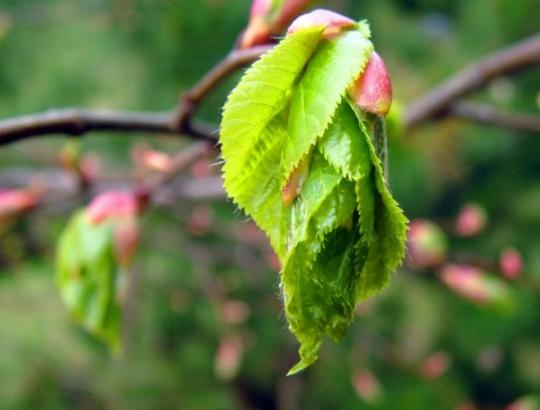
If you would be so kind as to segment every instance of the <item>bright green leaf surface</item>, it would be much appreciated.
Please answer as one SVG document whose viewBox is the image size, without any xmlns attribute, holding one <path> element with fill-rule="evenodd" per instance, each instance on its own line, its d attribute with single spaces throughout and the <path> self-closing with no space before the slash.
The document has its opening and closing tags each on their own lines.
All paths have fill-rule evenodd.
<svg viewBox="0 0 540 410">
<path fill-rule="evenodd" d="M 270 135 L 263 132 L 275 116 L 284 109 L 287 103 L 291 89 L 319 43 L 322 29 L 305 29 L 297 32 L 287 38 L 253 65 L 246 73 L 239 84 L 230 95 L 224 109 L 220 138 L 222 155 L 226 162 L 224 168 L 225 185 L 229 192 L 236 197 L 235 190 L 239 185 L 238 180 L 247 175 L 251 176 L 254 163 L 265 153 L 271 143 L 267 140 Z"/>
<path fill-rule="evenodd" d="M 391 275 L 402 261 L 405 255 L 405 246 L 408 220 L 399 206 L 392 196 L 386 183 L 383 165 L 376 153 L 376 150 L 361 113 L 356 108 L 352 107 L 357 114 L 359 125 L 367 143 L 374 168 L 375 205 L 374 237 L 370 244 L 369 251 L 365 265 L 360 277 L 358 288 L 358 298 L 363 299 L 381 291 L 389 282 Z M 381 134 L 380 138 L 385 138 Z"/>
<path fill-rule="evenodd" d="M 347 90 L 353 82 L 361 73 L 368 62 L 373 50 L 373 45 L 360 30 L 352 30 L 344 33 L 336 39 L 323 41 L 313 56 L 292 96 L 288 129 L 289 137 L 284 153 L 283 164 L 283 178 L 286 179 L 303 157 L 324 133 L 330 124 L 338 106 Z"/>
</svg>

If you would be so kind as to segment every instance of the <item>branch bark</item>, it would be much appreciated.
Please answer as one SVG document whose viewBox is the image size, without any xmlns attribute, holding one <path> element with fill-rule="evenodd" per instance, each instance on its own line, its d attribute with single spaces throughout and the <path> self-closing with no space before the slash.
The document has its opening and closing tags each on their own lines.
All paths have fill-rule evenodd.
<svg viewBox="0 0 540 410">
<path fill-rule="evenodd" d="M 407 108 L 405 116 L 406 128 L 410 130 L 425 122 L 435 119 L 448 113 L 452 105 L 464 97 L 484 86 L 497 77 L 519 71 L 540 63 L 540 33 L 492 54 L 470 65 L 427 93 L 411 103 Z"/>
<path fill-rule="evenodd" d="M 134 132 L 145 132 L 176 135 L 185 135 L 197 140 L 217 141 L 216 127 L 192 122 L 193 115 L 200 104 L 221 82 L 233 72 L 255 60 L 271 49 L 274 45 L 265 45 L 246 50 L 233 50 L 192 88 L 183 94 L 174 112 L 151 113 L 100 111 L 94 111 L 82 109 L 66 109 L 31 115 L 0 121 L 0 146 L 35 136 L 58 134 L 81 136 L 91 131 Z M 407 108 L 405 114 L 405 127 L 410 130 L 424 123 L 446 115 L 528 131 L 537 131 L 537 118 L 517 114 L 513 115 L 490 111 L 459 102 L 465 96 L 470 94 L 485 85 L 495 77 L 522 70 L 540 62 L 540 33 L 472 64 L 442 84 L 411 103 Z"/>
<path fill-rule="evenodd" d="M 189 123 L 196 110 L 205 98 L 226 78 L 239 69 L 251 63 L 259 58 L 259 57 L 272 49 L 274 45 L 270 44 L 255 47 L 243 50 L 239 49 L 233 49 L 221 62 L 216 65 L 196 84 L 189 90 L 181 95 L 179 103 L 176 110 L 176 117 L 175 122 L 178 127 L 182 127 Z"/>
<path fill-rule="evenodd" d="M 217 135 L 211 127 L 201 124 L 187 124 L 180 128 L 175 123 L 174 116 L 170 113 L 123 112 L 105 111 L 93 111 L 74 108 L 76 109 L 53 110 L 43 113 L 28 115 L 11 119 L 0 121 L 0 146 L 30 137 L 54 134 L 64 134 L 74 136 L 80 136 L 92 131 L 131 132 L 146 132 L 163 134 L 188 135 L 196 139 L 216 141 Z"/>
<path fill-rule="evenodd" d="M 486 105 L 466 102 L 461 102 L 451 106 L 448 111 L 448 115 L 454 117 L 473 121 L 489 125 L 501 127 L 525 132 L 536 133 L 540 133 L 540 116 L 529 115 L 502 111 L 493 108 Z"/>
</svg>

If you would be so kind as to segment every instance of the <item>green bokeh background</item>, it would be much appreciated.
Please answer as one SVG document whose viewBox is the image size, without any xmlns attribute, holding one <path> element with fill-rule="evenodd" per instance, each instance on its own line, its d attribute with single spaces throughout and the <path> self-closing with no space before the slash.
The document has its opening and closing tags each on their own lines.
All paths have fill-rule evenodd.
<svg viewBox="0 0 540 410">
<path fill-rule="evenodd" d="M 432 273 L 403 269 L 384 294 L 363 306 L 354 325 L 342 344 L 325 343 L 319 362 L 299 377 L 285 378 L 285 373 L 296 360 L 296 344 L 288 332 L 279 301 L 278 279 L 266 242 L 226 200 L 204 202 L 184 200 L 167 207 L 157 207 L 144 217 L 142 242 L 135 267 L 140 281 L 135 317 L 130 329 L 126 355 L 112 359 L 105 347 L 70 322 L 54 287 L 52 262 L 55 242 L 70 213 L 85 200 L 72 198 L 0 228 L 0 409 L 442 409 L 503 409 L 514 400 L 540 391 L 540 143 L 536 135 L 450 120 L 426 125 L 411 135 L 394 137 L 391 144 L 391 180 L 394 193 L 410 218 L 425 217 L 449 227 L 464 204 L 472 200 L 484 206 L 490 218 L 486 231 L 471 239 L 450 238 L 450 249 L 495 262 L 502 247 L 513 245 L 523 253 L 526 269 L 521 279 L 507 283 L 514 297 L 513 309 L 501 311 L 471 304 L 444 287 Z M 153 111 L 168 110 L 176 103 L 181 90 L 189 87 L 226 53 L 245 24 L 249 6 L 248 0 L 0 0 L 0 114 L 2 118 L 66 106 Z M 327 7 L 370 22 L 376 47 L 386 60 L 394 82 L 396 99 L 402 106 L 470 61 L 540 30 L 540 5 L 537 0 L 337 0 L 324 2 Z M 101 157 L 105 176 L 129 175 L 130 148 L 140 141 L 173 152 L 186 143 L 168 138 L 103 134 L 85 137 L 81 149 Z M 540 114 L 540 69 L 533 69 L 522 75 L 496 80 L 473 98 L 504 109 Z M 66 140 L 60 136 L 18 143 L 0 150 L 0 180 L 15 169 L 38 173 L 56 167 L 56 154 Z M 228 379 L 215 370 L 216 351 L 223 340 L 241 340 L 239 369 Z M 202 106 L 199 118 L 217 124 L 225 96 L 240 75 L 222 85 Z M 422 363 L 435 352 L 442 353 L 450 365 L 440 376 L 429 380 L 422 373 Z M 358 392 L 353 381 L 366 370 L 379 381 L 379 393 L 371 400 Z M 192 227 L 196 212 L 211 217 L 212 227 L 202 232 Z M 223 306 L 233 306 L 242 313 L 234 320 L 227 320 Z"/>
</svg>

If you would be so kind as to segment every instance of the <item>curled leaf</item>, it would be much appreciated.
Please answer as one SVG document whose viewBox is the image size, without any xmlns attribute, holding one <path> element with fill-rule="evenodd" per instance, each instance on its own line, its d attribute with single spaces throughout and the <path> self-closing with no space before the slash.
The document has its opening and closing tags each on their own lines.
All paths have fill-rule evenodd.
<svg viewBox="0 0 540 410">
<path fill-rule="evenodd" d="M 283 300 L 289 328 L 300 343 L 300 360 L 288 373 L 293 374 L 307 367 L 317 359 L 319 349 L 325 336 L 339 341 L 352 323 L 357 302 L 381 290 L 404 257 L 407 220 L 389 191 L 381 158 L 385 153 L 386 140 L 380 120 L 361 111 L 349 97 L 347 91 L 363 72 L 373 52 L 366 23 L 352 23 L 330 37 L 325 35 L 325 24 L 303 26 L 293 30 L 276 48 L 253 65 L 230 95 L 224 111 L 221 130 L 224 185 L 229 195 L 268 235 L 282 267 L 280 275 Z"/>
</svg>

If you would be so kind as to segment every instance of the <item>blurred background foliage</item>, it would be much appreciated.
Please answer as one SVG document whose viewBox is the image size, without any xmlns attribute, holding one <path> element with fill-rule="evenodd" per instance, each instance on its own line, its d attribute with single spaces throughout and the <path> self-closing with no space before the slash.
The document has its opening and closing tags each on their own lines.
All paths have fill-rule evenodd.
<svg viewBox="0 0 540 410">
<path fill-rule="evenodd" d="M 157 207 L 143 218 L 143 240 L 137 256 L 138 296 L 134 319 L 130 322 L 125 356 L 112 359 L 105 347 L 70 322 L 53 285 L 54 244 L 70 213 L 82 200 L 63 202 L 15 221 L 0 223 L 0 408 L 11 409 L 297 409 L 539 409 L 540 380 L 540 145 L 535 135 L 453 121 L 427 125 L 413 135 L 394 137 L 391 147 L 391 183 L 396 196 L 411 219 L 423 217 L 436 222 L 447 233 L 449 254 L 464 254 L 496 264 L 501 250 L 512 245 L 523 255 L 525 266 L 518 279 L 497 278 L 504 291 L 505 305 L 474 302 L 437 278 L 436 269 L 403 268 L 385 294 L 359 307 L 356 323 L 342 344 L 326 343 L 319 362 L 300 377 L 286 378 L 285 373 L 296 358 L 295 344 L 287 330 L 280 305 L 276 262 L 260 232 L 224 200 L 209 202 L 180 201 L 172 207 Z M 176 103 L 180 91 L 190 86 L 226 53 L 246 23 L 249 0 L 0 0 L 0 118 L 71 105 L 105 109 L 168 110 Z M 390 67 L 397 99 L 402 106 L 470 61 L 539 30 L 539 0 L 326 0 L 326 6 L 371 23 L 375 43 Z M 184 145 L 169 138 L 99 134 L 83 139 L 83 151 L 99 156 L 102 175 L 117 177 L 130 174 L 130 149 L 141 140 L 172 153 Z M 515 78 L 499 78 L 474 98 L 505 109 L 536 113 L 540 110 L 540 71 L 536 69 Z M 59 137 L 23 142 L 0 150 L 0 177 L 21 168 L 38 174 L 57 166 L 57 153 L 66 139 Z M 468 238 L 456 234 L 455 221 L 464 203 L 477 202 L 487 215 L 487 225 Z M 205 103 L 199 117 L 217 124 L 223 100 L 239 75 L 227 82 Z M 210 157 L 195 165 L 185 179 L 217 172 Z"/>
</svg>

